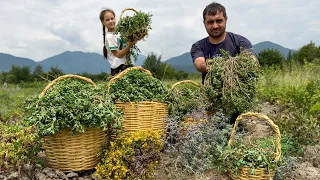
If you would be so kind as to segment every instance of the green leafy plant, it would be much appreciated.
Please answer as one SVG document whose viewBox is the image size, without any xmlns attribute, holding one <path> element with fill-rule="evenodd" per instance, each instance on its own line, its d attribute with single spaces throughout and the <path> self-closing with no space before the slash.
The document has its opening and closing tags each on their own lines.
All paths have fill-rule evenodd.
<svg viewBox="0 0 320 180">
<path fill-rule="evenodd" d="M 252 53 L 248 51 L 244 51 L 236 57 L 231 57 L 227 52 L 220 50 L 225 54 L 221 57 L 219 57 L 212 60 L 212 64 L 208 64 L 209 68 L 208 73 L 206 76 L 204 86 L 205 84 L 205 93 L 208 100 L 208 107 L 207 107 L 209 111 L 222 109 L 225 115 L 230 115 L 236 110 L 241 113 L 248 110 L 254 106 L 254 99 L 255 97 L 257 84 L 260 73 L 259 63 L 252 57 Z"/>
<path fill-rule="evenodd" d="M 126 74 L 122 77 L 114 82 L 110 84 L 110 88 L 109 91 L 113 100 L 123 102 L 132 102 L 149 101 L 166 102 L 167 92 L 162 83 L 159 79 L 151 77 L 146 72 L 142 72 L 136 69 L 132 69 Z"/>
<path fill-rule="evenodd" d="M 53 87 L 49 88 L 42 98 L 37 97 L 29 100 L 26 107 L 27 113 L 26 117 L 24 119 L 27 125 L 33 125 L 37 128 L 38 132 L 41 136 L 54 134 L 63 129 L 68 128 L 73 132 L 84 132 L 84 128 L 89 127 L 97 127 L 102 128 L 112 134 L 112 130 L 120 128 L 122 119 L 122 113 L 116 110 L 116 108 L 104 86 L 102 84 L 95 89 L 92 85 L 85 81 L 73 78 L 66 78 L 68 79 L 63 79 L 53 85 Z"/>
<path fill-rule="evenodd" d="M 293 63 L 291 68 L 285 66 L 283 69 L 275 68 L 263 68 L 263 77 L 259 83 L 258 96 L 262 101 L 267 101 L 274 105 L 276 108 L 277 113 L 273 115 L 276 123 L 280 128 L 281 132 L 293 138 L 302 144 L 312 144 L 318 141 L 320 126 L 320 117 L 318 111 L 313 109 L 317 108 L 317 104 L 320 100 L 320 82 L 318 77 L 320 66 L 312 63 L 307 63 L 303 65 Z"/>
<path fill-rule="evenodd" d="M 259 139 L 255 139 L 249 143 L 245 143 L 240 141 L 238 141 L 234 144 L 232 146 L 228 146 L 219 159 L 221 163 L 220 169 L 225 170 L 232 170 L 235 175 L 237 175 L 240 169 L 246 166 L 250 168 L 250 173 L 254 175 L 256 168 L 264 168 L 267 172 L 271 170 L 276 170 L 277 166 L 277 162 L 275 160 L 276 153 L 275 148 L 276 148 L 274 144 L 270 138 L 263 138 Z"/>
<path fill-rule="evenodd" d="M 35 128 L 31 127 L 23 127 L 20 123 L 12 125 L 0 123 L 0 174 L 3 172 L 10 172 L 16 170 L 18 170 L 20 174 L 21 172 L 20 170 L 23 165 L 28 163 L 33 166 L 40 161 L 37 155 L 40 151 L 40 146 L 41 144 L 39 138 L 35 133 Z"/>
<path fill-rule="evenodd" d="M 320 123 L 318 119 L 314 116 L 304 112 L 300 109 L 296 109 L 296 111 L 294 112 L 284 112 L 282 116 L 280 117 L 275 117 L 275 122 L 279 127 L 281 131 L 282 132 L 287 135 L 290 136 L 296 140 L 301 144 L 306 144 L 304 145 L 317 143 L 318 139 L 320 135 Z"/>
<path fill-rule="evenodd" d="M 150 31 L 151 29 L 151 19 L 152 15 L 149 13 L 145 13 L 141 11 L 138 12 L 134 12 L 136 13 L 132 16 L 129 16 L 121 17 L 115 28 L 115 33 L 119 33 L 122 39 L 128 42 L 136 40 L 139 40 L 147 35 L 149 29 Z M 131 49 L 129 55 L 129 56 L 132 55 L 136 61 L 140 51 L 138 47 L 135 44 Z"/>
</svg>

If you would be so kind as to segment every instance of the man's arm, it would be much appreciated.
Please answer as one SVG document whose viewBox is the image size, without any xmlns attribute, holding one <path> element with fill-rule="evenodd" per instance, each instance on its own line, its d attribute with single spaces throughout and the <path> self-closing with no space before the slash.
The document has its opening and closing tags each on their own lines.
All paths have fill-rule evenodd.
<svg viewBox="0 0 320 180">
<path fill-rule="evenodd" d="M 208 67 L 206 65 L 205 58 L 203 57 L 199 57 L 194 60 L 194 64 L 196 68 L 199 72 L 204 73 L 208 72 Z"/>
<path fill-rule="evenodd" d="M 208 70 L 208 66 L 207 68 L 206 63 L 203 51 L 198 43 L 194 43 L 196 44 L 193 44 L 190 52 L 193 60 L 194 65 L 198 71 L 202 73 L 206 73 Z"/>
</svg>

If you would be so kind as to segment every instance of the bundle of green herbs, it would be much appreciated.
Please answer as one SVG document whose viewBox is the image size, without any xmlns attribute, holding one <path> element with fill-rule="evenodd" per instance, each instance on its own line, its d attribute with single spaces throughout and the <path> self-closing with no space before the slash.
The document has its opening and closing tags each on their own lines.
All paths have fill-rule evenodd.
<svg viewBox="0 0 320 180">
<path fill-rule="evenodd" d="M 231 146 L 228 146 L 223 153 L 219 158 L 221 170 L 232 170 L 235 175 L 237 175 L 239 170 L 244 167 L 250 167 L 250 172 L 253 176 L 257 168 L 265 168 L 267 173 L 269 171 L 274 171 L 278 168 L 278 163 L 275 159 L 276 155 L 276 147 L 272 137 L 267 138 L 253 139 L 250 143 L 241 141 L 238 141 Z"/>
<path fill-rule="evenodd" d="M 124 102 L 132 102 L 151 101 L 160 102 L 164 103 L 167 102 L 167 97 L 168 93 L 159 79 L 149 76 L 149 74 L 145 72 L 142 72 L 136 69 L 132 69 L 126 74 L 121 78 L 118 79 L 112 83 L 110 85 L 109 91 L 111 95 L 113 101 Z"/>
<path fill-rule="evenodd" d="M 43 97 L 41 98 L 36 97 L 27 101 L 26 112 L 27 110 L 27 115 L 24 119 L 25 123 L 36 127 L 38 134 L 42 136 L 54 134 L 63 129 L 67 128 L 74 132 L 84 132 L 85 128 L 98 127 L 108 131 L 108 133 L 112 133 L 113 130 L 121 128 L 122 113 L 116 110 L 116 107 L 111 99 L 104 86 L 100 85 L 95 88 L 90 84 L 82 80 L 72 78 L 68 78 L 59 81 L 49 88 Z"/>
<path fill-rule="evenodd" d="M 235 110 L 241 113 L 251 109 L 255 103 L 255 97 L 257 86 L 258 81 L 260 73 L 260 67 L 259 63 L 253 56 L 252 52 L 246 50 L 242 51 L 239 55 L 235 57 L 231 57 L 226 51 L 221 50 L 224 56 L 213 59 L 211 64 L 208 64 L 209 69 L 204 81 L 205 88 L 205 92 L 207 101 L 207 110 L 212 111 L 221 109 L 225 115 L 230 116 Z"/>
<path fill-rule="evenodd" d="M 115 28 L 115 33 L 119 33 L 122 39 L 128 42 L 136 40 L 139 40 L 143 38 L 148 34 L 148 30 L 151 30 L 151 20 L 152 14 L 148 13 L 145 13 L 141 11 L 137 11 L 133 16 L 129 16 L 121 17 Z M 131 49 L 128 57 L 133 56 L 135 62 L 139 54 L 140 50 L 135 44 Z"/>
<path fill-rule="evenodd" d="M 198 87 L 192 84 L 182 84 L 177 86 L 170 90 L 171 102 L 172 102 L 169 107 L 170 109 L 170 115 L 179 116 L 179 117 L 183 117 L 189 114 L 197 109 L 201 108 L 201 102 L 202 102 L 200 98 L 201 96 L 201 91 L 200 87 Z"/>
</svg>

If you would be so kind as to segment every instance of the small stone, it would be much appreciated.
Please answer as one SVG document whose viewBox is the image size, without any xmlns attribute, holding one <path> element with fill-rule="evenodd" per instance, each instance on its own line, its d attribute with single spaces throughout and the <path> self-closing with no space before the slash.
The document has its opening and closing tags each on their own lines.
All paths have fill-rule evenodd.
<svg viewBox="0 0 320 180">
<path fill-rule="evenodd" d="M 54 172 L 58 175 L 57 176 L 59 179 L 68 180 L 68 178 L 66 174 L 61 171 L 57 170 Z"/>
<path fill-rule="evenodd" d="M 23 180 L 31 180 L 31 178 L 24 176 L 20 179 Z"/>
<path fill-rule="evenodd" d="M 89 176 L 84 176 L 83 179 L 86 180 L 90 180 L 93 179 Z"/>
<path fill-rule="evenodd" d="M 38 173 L 36 173 L 35 177 L 37 178 L 35 179 L 42 180 L 46 179 L 46 175 L 40 172 Z"/>
<path fill-rule="evenodd" d="M 48 172 L 46 176 L 46 177 L 51 179 L 58 178 L 58 175 L 56 173 L 52 172 Z"/>
<path fill-rule="evenodd" d="M 7 180 L 6 176 L 2 175 L 0 175 L 0 180 Z"/>
<path fill-rule="evenodd" d="M 99 178 L 97 176 L 93 175 L 91 175 L 91 179 L 95 180 L 99 180 Z"/>
<path fill-rule="evenodd" d="M 8 180 L 14 180 L 18 179 L 18 172 L 13 172 L 15 173 L 11 173 L 8 178 Z"/>
<path fill-rule="evenodd" d="M 71 179 L 73 178 L 77 178 L 80 176 L 78 174 L 74 172 L 71 172 L 67 174 L 67 177 Z"/>
<path fill-rule="evenodd" d="M 52 169 L 48 168 L 45 168 L 41 171 L 46 175 L 49 175 L 47 174 L 52 173 Z"/>
</svg>

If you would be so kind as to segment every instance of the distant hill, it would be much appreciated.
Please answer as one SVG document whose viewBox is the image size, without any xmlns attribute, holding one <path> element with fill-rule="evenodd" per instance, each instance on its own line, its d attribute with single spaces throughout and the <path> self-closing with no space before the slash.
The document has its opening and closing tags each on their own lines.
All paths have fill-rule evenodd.
<svg viewBox="0 0 320 180">
<path fill-rule="evenodd" d="M 275 43 L 268 41 L 263 41 L 265 42 L 261 42 L 257 44 L 253 45 L 253 48 L 256 54 L 257 52 L 257 54 L 261 51 L 265 49 L 278 49 L 281 53 L 282 54 L 283 54 L 286 58 L 290 50 L 293 52 L 295 52 L 298 50 L 289 49 Z"/>
<path fill-rule="evenodd" d="M 104 60 L 103 56 L 97 53 L 88 53 L 79 51 L 69 52 L 71 51 L 67 51 L 49 58 L 45 59 L 37 63 L 43 65 L 43 69 L 44 71 L 48 71 L 51 66 L 60 68 L 64 73 L 72 73 L 72 74 L 76 73 L 89 72 L 87 73 L 97 74 L 102 72 L 106 72 L 110 73 L 110 66 L 107 60 Z"/>
<path fill-rule="evenodd" d="M 190 52 L 185 52 L 187 53 L 183 53 L 182 55 L 171 58 L 164 62 L 171 65 L 177 70 L 183 70 L 190 73 L 198 73 L 198 72 L 194 66 L 193 63 Z M 253 45 L 253 48 L 256 54 L 265 49 L 278 49 L 286 58 L 288 54 L 288 53 L 290 50 L 294 52 L 297 50 L 292 50 L 279 45 L 275 43 L 273 43 L 269 41 L 264 41 L 266 42 L 263 42 Z"/>
<path fill-rule="evenodd" d="M 26 66 L 34 67 L 36 66 L 36 62 L 32 60 L 27 58 L 17 57 L 9 54 L 1 53 L 0 54 L 0 71 L 9 71 L 11 69 L 11 65 Z"/>
<path fill-rule="evenodd" d="M 87 72 L 93 74 L 97 74 L 103 72 L 110 73 L 110 66 L 108 61 L 103 58 L 103 56 L 97 53 L 90 53 L 78 51 L 70 52 L 72 51 L 67 51 L 62 53 L 43 60 L 38 62 L 36 62 L 30 59 L 13 56 L 8 54 L 0 53 L 0 71 L 10 71 L 11 65 L 26 66 L 30 66 L 32 71 L 38 64 L 42 65 L 43 69 L 45 72 L 49 71 L 50 67 L 57 67 L 65 73 L 70 74 L 68 73 L 77 74 Z M 138 66 L 142 65 L 146 57 L 143 55 L 139 55 L 137 61 L 132 63 Z"/>
<path fill-rule="evenodd" d="M 146 56 L 140 54 L 138 57 L 136 62 L 134 62 L 132 63 L 136 66 L 142 66 L 146 58 Z"/>
<path fill-rule="evenodd" d="M 184 70 L 185 72 L 194 73 L 198 73 L 198 72 L 194 66 L 191 56 L 190 52 L 189 52 L 182 54 L 182 55 L 171 58 L 164 62 L 170 64 L 172 66 L 177 70 Z"/>
</svg>

